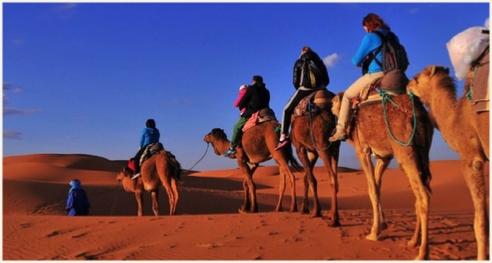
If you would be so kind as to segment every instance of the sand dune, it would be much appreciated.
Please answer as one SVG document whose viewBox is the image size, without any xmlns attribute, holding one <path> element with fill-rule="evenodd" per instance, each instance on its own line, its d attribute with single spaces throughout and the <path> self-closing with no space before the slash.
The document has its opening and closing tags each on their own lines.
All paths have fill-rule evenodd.
<svg viewBox="0 0 492 263">
<path fill-rule="evenodd" d="M 384 174 L 381 198 L 389 226 L 383 233 L 385 239 L 378 242 L 367 241 L 365 237 L 369 232 L 372 222 L 372 210 L 363 171 L 339 167 L 339 203 L 341 227 L 329 228 L 326 219 L 330 203 L 330 186 L 323 167 L 314 168 L 324 218 L 313 218 L 299 213 L 273 212 L 278 198 L 278 166 L 259 167 L 254 176 L 257 189 L 260 214 L 238 214 L 237 210 L 243 201 L 242 174 L 239 169 L 207 171 L 189 171 L 183 176 L 176 216 L 168 216 L 169 205 L 164 191 L 159 195 L 161 217 L 152 216 L 149 193 L 144 195 L 144 217 L 136 217 L 136 202 L 133 194 L 125 192 L 115 180 L 116 173 L 125 165 L 126 161 L 114 161 L 96 156 L 76 154 L 36 154 L 32 155 L 3 157 L 3 260 L 61 260 L 65 259 L 134 260 L 325 260 L 407 260 L 416 257 L 418 249 L 406 246 L 415 228 L 414 198 L 405 174 L 400 169 L 390 169 Z M 429 229 L 431 259 L 466 260 L 476 259 L 476 246 L 473 229 L 473 204 L 457 161 L 433 161 L 430 168 L 433 175 Z M 68 182 L 74 178 L 80 178 L 92 204 L 91 217 L 71 218 L 64 215 L 65 201 L 69 187 Z M 303 193 L 302 174 L 296 173 L 297 203 L 301 202 Z M 288 210 L 290 202 L 290 189 L 286 188 L 283 209 Z"/>
</svg>

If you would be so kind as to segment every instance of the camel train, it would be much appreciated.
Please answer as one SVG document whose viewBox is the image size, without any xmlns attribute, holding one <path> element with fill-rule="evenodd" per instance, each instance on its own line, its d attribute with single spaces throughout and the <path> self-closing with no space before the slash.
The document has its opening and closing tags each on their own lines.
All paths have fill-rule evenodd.
<svg viewBox="0 0 492 263">
<path fill-rule="evenodd" d="M 377 88 L 355 107 L 351 124 L 347 128 L 348 142 L 353 148 L 366 176 L 369 194 L 373 209 L 373 225 L 366 239 L 376 241 L 382 240 L 381 231 L 387 227 L 380 199 L 380 194 L 383 174 L 392 159 L 396 159 L 408 178 L 415 197 L 416 227 L 408 245 L 413 246 L 421 245 L 416 260 L 429 259 L 428 228 L 431 174 L 429 167 L 429 155 L 434 128 L 438 129 L 451 149 L 459 154 L 463 174 L 472 197 L 475 211 L 474 228 L 477 245 L 477 260 L 486 260 L 488 256 L 489 233 L 488 190 L 484 173 L 484 164 L 489 161 L 489 111 L 488 107 L 489 67 L 488 49 L 468 75 L 465 84 L 465 93 L 458 100 L 455 79 L 449 75 L 449 69 L 441 66 L 427 66 L 410 80 L 406 79 L 396 92 Z M 252 213 L 259 212 L 253 175 L 260 163 L 273 159 L 280 166 L 279 198 L 274 212 L 283 211 L 282 202 L 287 177 L 291 190 L 291 203 L 289 212 L 297 212 L 295 177 L 289 165 L 299 172 L 304 172 L 304 196 L 301 213 L 309 213 L 308 191 L 310 187 L 314 200 L 313 217 L 322 216 L 317 194 L 317 183 L 312 171 L 317 160 L 320 156 L 329 176 L 332 190 L 330 227 L 339 226 L 337 198 L 338 187 L 337 170 L 340 142 L 329 143 L 328 139 L 335 128 L 335 119 L 339 112 L 342 93 L 335 95 L 328 91 L 328 103 L 318 107 L 318 114 L 309 113 L 295 117 L 292 123 L 291 140 L 303 168 L 293 156 L 292 147 L 285 147 L 279 151 L 275 151 L 279 136 L 277 130 L 279 123 L 273 119 L 259 124 L 244 132 L 236 154 L 229 157 L 237 160 L 238 166 L 244 174 L 244 203 L 239 209 L 239 213 Z M 138 215 L 142 216 L 142 196 L 144 190 L 151 192 L 153 214 L 158 215 L 157 193 L 160 185 L 164 186 L 168 194 L 170 206 L 170 215 L 175 215 L 179 193 L 176 184 L 180 182 L 180 164 L 171 153 L 163 151 L 143 163 L 141 177 L 131 181 L 132 171 L 126 167 L 117 176 L 126 191 L 135 193 L 138 205 Z M 204 136 L 204 142 L 212 144 L 216 155 L 223 155 L 229 146 L 229 140 L 222 129 L 216 128 Z M 376 166 L 372 162 L 371 157 L 376 158 Z"/>
</svg>

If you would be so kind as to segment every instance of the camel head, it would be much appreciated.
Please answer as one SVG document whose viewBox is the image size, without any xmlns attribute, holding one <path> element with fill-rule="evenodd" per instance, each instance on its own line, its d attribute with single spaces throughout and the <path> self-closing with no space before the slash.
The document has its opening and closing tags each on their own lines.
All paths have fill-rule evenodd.
<svg viewBox="0 0 492 263">
<path fill-rule="evenodd" d="M 424 70 L 414 76 L 409 82 L 407 86 L 407 93 L 411 93 L 415 95 L 424 101 L 424 102 L 428 100 L 427 96 L 429 89 L 435 85 L 440 85 L 441 80 L 445 78 L 446 80 L 453 79 L 449 75 L 449 68 L 438 65 L 430 65 L 432 66 L 427 66 Z"/>
<path fill-rule="evenodd" d="M 227 141 L 227 137 L 223 129 L 217 128 L 215 128 L 204 137 L 204 141 L 208 143 L 212 143 L 216 141 L 217 140 L 223 140 Z"/>
<path fill-rule="evenodd" d="M 133 171 L 129 168 L 128 167 L 124 167 L 116 176 L 116 180 L 119 182 L 123 181 L 126 177 L 131 178 L 132 174 L 133 176 Z"/>
<path fill-rule="evenodd" d="M 341 107 L 341 103 L 342 99 L 344 93 L 343 92 L 339 92 L 338 94 L 333 97 L 331 101 L 332 105 L 331 112 L 338 117 L 340 112 Z"/>
</svg>

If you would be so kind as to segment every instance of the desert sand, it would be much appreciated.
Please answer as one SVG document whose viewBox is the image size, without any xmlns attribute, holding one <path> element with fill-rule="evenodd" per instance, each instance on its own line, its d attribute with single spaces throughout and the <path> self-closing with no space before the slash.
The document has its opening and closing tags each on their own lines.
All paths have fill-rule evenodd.
<svg viewBox="0 0 492 263">
<path fill-rule="evenodd" d="M 243 202 L 242 175 L 239 169 L 204 171 L 183 171 L 179 202 L 176 216 L 168 216 L 169 207 L 164 188 L 160 192 L 160 216 L 153 216 L 148 192 L 144 196 L 144 217 L 136 217 L 137 206 L 134 194 L 125 192 L 115 179 L 116 173 L 125 165 L 126 161 L 113 161 L 97 156 L 78 154 L 34 154 L 3 157 L 3 260 L 259 260 L 411 260 L 417 255 L 418 249 L 406 245 L 415 228 L 414 198 L 405 174 L 399 169 L 390 169 L 384 174 L 381 198 L 383 207 L 389 226 L 383 232 L 384 240 L 377 242 L 365 240 L 372 224 L 372 210 L 363 171 L 339 167 L 339 206 L 341 227 L 331 228 L 327 226 L 326 218 L 330 203 L 328 178 L 322 167 L 316 167 L 315 171 L 324 218 L 313 218 L 301 213 L 272 212 L 277 201 L 279 173 L 277 166 L 259 167 L 254 176 L 257 189 L 260 213 L 254 214 L 239 214 L 237 210 Z M 457 160 L 431 162 L 431 171 L 433 176 L 429 226 L 430 258 L 436 260 L 476 260 L 476 248 L 473 227 L 474 210 L 471 198 Z M 80 179 L 91 201 L 91 217 L 67 217 L 64 213 L 69 181 L 75 178 Z M 296 171 L 297 203 L 302 201 L 302 174 Z M 290 203 L 290 192 L 287 187 L 283 204 L 286 211 Z M 487 179 L 490 170 L 487 163 Z"/>
</svg>

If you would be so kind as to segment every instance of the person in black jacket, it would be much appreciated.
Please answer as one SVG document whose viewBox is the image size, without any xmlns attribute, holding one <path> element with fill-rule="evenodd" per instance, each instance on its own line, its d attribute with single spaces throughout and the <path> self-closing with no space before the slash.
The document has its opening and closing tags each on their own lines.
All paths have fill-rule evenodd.
<svg viewBox="0 0 492 263">
<path fill-rule="evenodd" d="M 252 84 L 247 87 L 245 93 L 239 102 L 239 109 L 245 108 L 246 109 L 233 127 L 234 131 L 233 134 L 238 135 L 232 137 L 230 142 L 230 146 L 224 156 L 228 157 L 231 155 L 236 153 L 235 147 L 239 144 L 239 139 L 242 128 L 248 119 L 256 112 L 264 108 L 269 108 L 270 97 L 270 93 L 265 84 L 262 77 L 263 76 L 255 75 L 252 80 Z"/>
<path fill-rule="evenodd" d="M 276 150 L 280 149 L 289 143 L 288 134 L 292 113 L 299 102 L 304 98 L 314 92 L 321 89 L 326 89 L 329 83 L 329 78 L 327 69 L 323 62 L 316 52 L 314 52 L 310 47 L 306 46 L 302 48 L 300 57 L 295 62 L 293 73 L 293 84 L 296 90 L 296 91 L 284 107 L 282 118 L 281 134 L 279 140 Z"/>
</svg>

